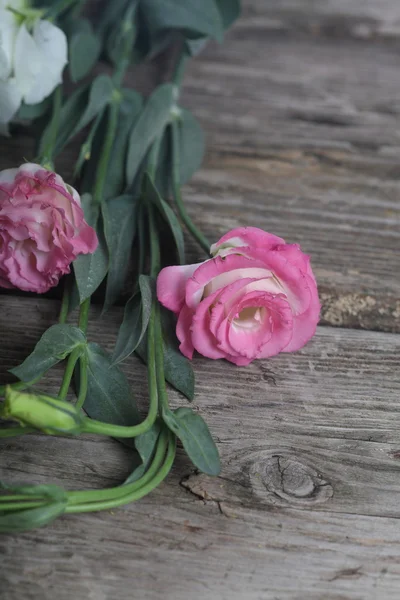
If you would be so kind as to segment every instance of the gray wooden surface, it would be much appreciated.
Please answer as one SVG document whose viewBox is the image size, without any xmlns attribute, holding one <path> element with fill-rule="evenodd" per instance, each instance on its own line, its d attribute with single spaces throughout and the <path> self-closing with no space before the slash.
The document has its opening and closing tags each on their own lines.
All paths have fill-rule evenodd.
<svg viewBox="0 0 400 600">
<path fill-rule="evenodd" d="M 237 224 L 255 224 L 300 244 L 312 257 L 323 300 L 323 318 L 315 339 L 299 352 L 239 368 L 225 362 L 194 359 L 197 382 L 195 405 L 208 422 L 219 445 L 223 466 L 220 478 L 197 475 L 181 451 L 167 481 L 150 496 L 133 505 L 108 513 L 64 517 L 42 531 L 0 538 L 0 599 L 5 600 L 35 599 L 120 600 L 128 598 L 151 600 L 248 600 L 398 600 L 400 594 L 400 286 L 399 282 L 400 214 L 400 5 L 397 0 L 244 0 L 244 14 L 222 46 L 212 45 L 193 63 L 186 78 L 183 102 L 194 111 L 207 131 L 208 151 L 204 166 L 184 190 L 191 214 L 211 239 Z M 33 436 L 1 442 L 0 477 L 16 481 L 56 481 L 69 488 L 113 486 L 130 471 L 129 451 L 116 442 L 93 437 L 61 439 Z M 7 369 L 19 363 L 58 314 L 59 301 L 3 295 L 0 299 L 0 380 L 7 379 Z M 97 307 L 92 308 L 90 338 L 112 348 L 121 312 L 115 308 L 108 319 L 101 319 Z M 32 142 L 19 137 L 7 142 L 7 152 L 0 159 L 0 167 L 12 166 L 29 153 Z M 134 358 L 124 365 L 143 411 L 146 403 L 143 366 Z M 61 373 L 53 370 L 43 387 L 54 393 Z M 74 150 L 65 155 L 64 172 L 70 173 Z M 174 405 L 183 402 L 176 393 L 170 392 Z M 190 243 L 191 259 L 201 255 Z M 137 79 L 145 86 L 143 73 Z"/>
</svg>

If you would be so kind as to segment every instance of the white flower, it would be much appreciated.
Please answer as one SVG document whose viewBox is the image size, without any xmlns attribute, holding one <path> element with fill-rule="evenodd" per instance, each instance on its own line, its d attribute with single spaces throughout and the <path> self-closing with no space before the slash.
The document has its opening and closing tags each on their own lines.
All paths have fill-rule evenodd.
<svg viewBox="0 0 400 600">
<path fill-rule="evenodd" d="M 48 21 L 37 18 L 33 24 L 31 20 L 24 21 L 6 7 L 24 11 L 25 5 L 24 0 L 0 0 L 0 133 L 7 129 L 7 125 L 15 115 L 20 107 L 22 101 L 28 104 L 37 104 L 44 100 L 62 80 L 62 72 L 67 62 L 67 43 L 65 34 L 57 27 Z"/>
</svg>

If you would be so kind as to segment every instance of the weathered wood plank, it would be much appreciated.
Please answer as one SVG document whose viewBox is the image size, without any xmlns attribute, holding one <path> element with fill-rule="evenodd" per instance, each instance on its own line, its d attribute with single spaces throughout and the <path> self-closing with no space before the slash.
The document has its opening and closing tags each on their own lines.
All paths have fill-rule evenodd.
<svg viewBox="0 0 400 600">
<path fill-rule="evenodd" d="M 378 9 L 373 2 L 346 3 L 293 1 L 267 3 L 249 0 L 244 5 L 243 17 L 228 36 L 224 46 L 211 45 L 190 67 L 185 81 L 183 103 L 193 109 L 206 129 L 208 140 L 208 154 L 204 167 L 185 190 L 192 216 L 213 240 L 229 228 L 243 224 L 260 226 L 301 244 L 312 256 L 320 287 L 323 304 L 323 323 L 400 332 L 400 289 L 397 275 L 400 244 L 398 125 L 400 87 L 397 46 L 380 38 L 372 44 L 370 40 L 337 39 L 327 36 L 311 35 L 300 26 L 310 15 L 310 20 L 341 17 L 346 23 L 365 18 L 396 23 L 399 8 L 393 0 Z M 32 140 L 18 136 L 7 141 L 7 152 L 2 155 L 2 166 L 7 167 L 20 163 L 22 157 L 34 154 Z M 149 74 L 144 66 L 130 76 L 131 83 L 146 93 L 161 74 L 155 65 Z M 70 175 L 77 148 L 73 145 L 60 157 L 59 168 L 64 175 Z M 275 19 L 285 24 L 274 33 L 267 24 Z M 189 254 L 190 261 L 199 255 L 192 244 Z"/>
<path fill-rule="evenodd" d="M 239 501 L 262 507 L 277 503 L 289 506 L 375 515 L 399 516 L 400 468 L 398 457 L 400 438 L 398 431 L 399 357 L 400 336 L 380 333 L 327 328 L 320 328 L 315 339 L 298 353 L 279 356 L 268 361 L 256 361 L 247 368 L 239 369 L 223 361 L 214 361 L 198 358 L 194 362 L 197 378 L 197 391 L 195 406 L 204 415 L 219 443 L 224 463 L 224 477 L 229 481 L 226 488 L 220 486 L 217 480 L 196 476 L 187 482 L 188 487 L 204 486 L 208 496 L 223 501 L 226 494 Z M 11 332 L 12 325 L 7 326 L 0 356 L 1 371 L 18 363 L 35 343 L 40 333 L 51 323 L 57 303 L 42 299 L 37 301 L 35 309 L 27 298 L 0 298 L 0 312 L 9 324 L 19 321 L 16 337 Z M 95 308 L 89 332 L 90 338 L 111 349 L 122 310 L 114 309 L 106 320 L 95 318 L 99 311 Z M 126 361 L 126 371 L 144 411 L 146 406 L 144 378 L 146 370 L 136 358 Z M 305 497 L 294 489 L 289 493 L 282 491 L 276 478 L 282 470 L 286 470 L 290 479 L 298 477 L 300 489 L 305 480 L 311 487 Z M 50 372 L 43 389 L 54 394 L 60 381 L 60 371 L 56 369 Z M 19 439 L 14 442 L 9 440 L 3 459 L 10 453 L 13 465 L 25 442 Z M 56 452 L 57 445 L 66 446 L 59 456 L 74 454 L 77 440 L 55 440 L 50 441 Z M 44 461 L 41 469 L 48 468 L 48 458 L 44 447 L 33 460 Z M 173 404 L 182 402 L 177 393 L 170 392 Z M 122 458 L 118 450 L 110 468 Z M 28 448 L 38 448 L 38 444 L 27 439 Z M 96 459 L 97 449 L 90 456 Z"/>
<path fill-rule="evenodd" d="M 400 575 L 397 556 L 400 480 L 398 418 L 400 335 L 326 328 L 320 328 L 315 339 L 299 353 L 281 356 L 240 369 L 221 361 L 194 360 L 197 382 L 196 408 L 204 415 L 218 441 L 223 463 L 222 476 L 214 479 L 196 474 L 181 450 L 168 481 L 147 498 L 130 507 L 104 514 L 66 517 L 44 530 L 1 539 L 0 546 L 2 556 L 1 587 L 4 600 L 60 596 L 60 600 L 87 597 L 122 600 L 133 585 L 138 598 L 182 600 L 203 594 L 216 599 L 285 600 L 357 600 L 397 600 Z M 115 442 L 90 436 L 72 439 L 30 436 L 1 443 L 0 478 L 17 481 L 56 481 L 69 488 L 111 486 L 127 475 L 130 465 L 129 451 Z M 0 361 L 3 370 L 17 364 L 34 344 L 39 334 L 54 320 L 59 303 L 50 300 L 0 297 L 0 312 L 3 337 Z M 97 309 L 93 310 L 89 337 L 111 348 L 121 310 L 114 309 L 107 320 L 96 319 Z M 128 360 L 125 368 L 144 409 L 144 370 L 136 359 Z M 55 368 L 43 389 L 55 393 L 61 375 Z M 170 393 L 174 404 L 182 402 L 175 393 Z"/>
<path fill-rule="evenodd" d="M 227 230 L 242 225 L 253 225 L 279 234 L 288 241 L 300 243 L 304 251 L 310 254 L 321 292 L 323 323 L 335 325 L 394 331 L 400 331 L 400 285 L 398 277 L 400 242 L 400 205 L 397 200 L 399 186 L 397 180 L 383 180 L 330 160 L 325 161 L 300 152 L 277 151 L 268 158 L 253 158 L 210 155 L 203 168 L 185 189 L 185 196 L 193 219 L 214 241 Z"/>
<path fill-rule="evenodd" d="M 267 512 L 244 509 L 238 505 L 204 503 L 189 496 L 181 489 L 177 495 L 178 479 L 173 475 L 167 484 L 163 484 L 152 496 L 134 506 L 108 514 L 84 515 L 58 521 L 46 530 L 18 536 L 7 536 L 0 541 L 2 560 L 0 579 L 3 600 L 60 599 L 124 600 L 130 596 L 147 600 L 185 600 L 205 597 L 215 600 L 376 600 L 397 600 L 400 583 L 398 552 L 400 541 L 398 520 L 355 516 L 339 516 L 328 513 L 303 512 L 292 509 L 273 509 Z"/>
<path fill-rule="evenodd" d="M 242 18 L 238 25 L 243 28 L 250 27 L 275 31 L 301 30 L 316 35 L 335 37 L 339 38 L 350 37 L 362 39 L 370 39 L 383 38 L 388 39 L 397 38 L 400 33 L 400 9 L 397 0 L 382 0 L 378 3 L 374 0 L 323 0 L 274 0 L 267 2 L 263 0 L 244 0 Z"/>
</svg>

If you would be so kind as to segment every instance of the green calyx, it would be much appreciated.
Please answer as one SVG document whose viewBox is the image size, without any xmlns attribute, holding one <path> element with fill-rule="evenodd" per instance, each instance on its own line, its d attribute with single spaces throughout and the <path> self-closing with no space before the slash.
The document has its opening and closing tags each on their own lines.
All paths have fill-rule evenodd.
<svg viewBox="0 0 400 600">
<path fill-rule="evenodd" d="M 14 390 L 8 385 L 6 391 L 5 400 L 0 413 L 0 418 L 14 420 L 20 423 L 24 427 L 33 427 L 49 435 L 66 434 L 75 435 L 81 433 L 83 426 L 83 418 L 79 411 L 74 406 L 67 402 L 50 397 L 46 395 L 38 395 Z"/>
</svg>

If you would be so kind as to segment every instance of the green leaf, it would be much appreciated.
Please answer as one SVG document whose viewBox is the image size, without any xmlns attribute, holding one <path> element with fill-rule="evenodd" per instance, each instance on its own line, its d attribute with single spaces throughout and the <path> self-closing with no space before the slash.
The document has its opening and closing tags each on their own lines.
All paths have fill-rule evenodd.
<svg viewBox="0 0 400 600">
<path fill-rule="evenodd" d="M 52 96 L 49 96 L 40 103 L 32 105 L 28 105 L 24 103 L 21 105 L 15 119 L 29 120 L 33 120 L 42 116 L 50 109 L 52 102 Z"/>
<path fill-rule="evenodd" d="M 133 90 L 129 89 L 122 89 L 123 94 L 118 117 L 118 123 L 107 173 L 103 194 L 105 199 L 111 198 L 121 194 L 125 187 L 125 159 L 127 152 L 128 141 L 133 126 L 136 121 L 143 106 L 143 100 L 140 94 Z"/>
<path fill-rule="evenodd" d="M 98 246 L 94 253 L 78 256 L 73 263 L 74 272 L 81 303 L 95 292 L 106 276 L 108 268 L 108 255 L 107 246 L 103 230 L 103 224 L 100 215 L 99 206 L 93 202 L 90 194 L 84 194 L 81 198 L 82 207 L 84 211 L 85 217 L 89 225 L 96 229 L 99 242 Z"/>
<path fill-rule="evenodd" d="M 204 141 L 204 135 L 200 124 L 190 111 L 184 109 L 180 109 L 181 113 L 178 121 L 179 141 L 180 173 L 180 181 L 181 185 L 187 182 L 192 176 L 201 166 L 204 155 L 205 146 Z"/>
<path fill-rule="evenodd" d="M 88 74 L 97 62 L 100 53 L 101 47 L 100 41 L 93 31 L 89 30 L 90 31 L 77 31 L 72 37 L 69 42 L 69 67 L 72 81 L 77 82 Z"/>
<path fill-rule="evenodd" d="M 147 101 L 138 119 L 135 124 L 130 136 L 126 166 L 126 177 L 128 185 L 132 184 L 140 165 L 150 146 L 158 135 L 160 135 L 164 128 L 171 118 L 171 111 L 175 101 L 176 92 L 175 87 L 171 84 L 167 83 L 156 88 Z"/>
<path fill-rule="evenodd" d="M 188 400 L 192 401 L 194 397 L 195 381 L 194 373 L 191 362 L 179 351 L 179 343 L 175 332 L 176 326 L 174 314 L 162 308 L 161 313 L 163 338 L 164 342 L 164 368 L 166 380 L 176 389 L 185 395 Z"/>
<path fill-rule="evenodd" d="M 240 15 L 241 9 L 241 0 L 216 0 L 217 7 L 220 13 L 224 29 L 227 30 Z"/>
<path fill-rule="evenodd" d="M 193 412 L 191 408 L 181 407 L 172 412 L 168 409 L 162 408 L 162 416 L 164 421 L 171 431 L 180 439 L 187 454 L 197 468 L 203 472 L 210 475 L 218 475 L 221 468 L 218 450 L 212 438 L 207 425 L 201 416 Z"/>
<path fill-rule="evenodd" d="M 223 27 L 220 13 L 217 7 L 215 0 L 203 0 L 200 2 L 197 0 L 146 0 L 141 8 L 148 26 L 153 37 L 165 29 L 176 29 L 193 31 L 200 34 L 215 38 L 221 42 L 223 33 Z"/>
<path fill-rule="evenodd" d="M 215 0 L 217 7 L 219 11 L 223 29 L 227 30 L 239 16 L 241 11 L 241 4 L 240 0 Z M 207 44 L 208 38 L 203 36 L 199 36 L 196 32 L 190 32 L 185 42 L 185 46 L 188 52 L 191 56 L 195 56 L 201 52 Z"/>
<path fill-rule="evenodd" d="M 84 407 L 91 418 L 118 425 L 135 425 L 141 421 L 129 383 L 126 377 L 119 367 L 111 364 L 111 359 L 108 353 L 98 345 L 90 342 L 87 347 L 88 371 L 88 390 Z"/>
<path fill-rule="evenodd" d="M 8 511 L 2 512 L 0 502 L 0 533 L 6 533 L 27 531 L 48 524 L 57 517 L 64 513 L 68 501 L 68 497 L 65 491 L 61 488 L 55 485 L 6 485 L 0 482 L 0 490 L 21 494 L 35 498 L 48 500 L 48 503 L 42 507 L 19 510 L 13 513 Z"/>
<path fill-rule="evenodd" d="M 172 136 L 171 127 L 167 126 L 164 130 L 158 152 L 155 182 L 156 187 L 162 197 L 167 198 L 170 196 L 172 179 Z"/>
<path fill-rule="evenodd" d="M 73 92 L 63 104 L 60 115 L 59 127 L 57 139 L 55 146 L 55 155 L 60 152 L 68 140 L 72 132 L 76 127 L 80 120 L 84 112 L 88 102 L 89 84 L 85 84 Z M 39 155 L 43 155 L 43 149 L 47 144 L 47 139 L 50 134 L 50 127 L 51 123 L 49 123 L 41 138 L 39 148 Z"/>
<path fill-rule="evenodd" d="M 129 4 L 132 3 L 132 0 L 114 0 L 111 2 L 107 2 L 102 8 L 100 21 L 99 19 L 98 29 L 101 35 L 104 35 L 104 32 L 108 29 L 115 23 L 119 22 L 122 18 Z M 133 0 L 134 4 L 138 0 Z"/>
<path fill-rule="evenodd" d="M 50 523 L 65 512 L 68 500 L 67 498 L 63 501 L 54 501 L 41 507 L 22 510 L 11 513 L 8 511 L 2 513 L 0 503 L 0 533 L 7 533 L 22 532 L 32 530 L 41 527 Z"/>
<path fill-rule="evenodd" d="M 153 292 L 150 278 L 144 275 L 139 275 L 139 291 L 130 298 L 125 307 L 123 320 L 119 330 L 118 336 L 113 355 L 113 365 L 121 362 L 134 352 L 141 342 L 147 329 L 151 313 Z"/>
<path fill-rule="evenodd" d="M 60 118 L 59 130 L 54 154 L 57 155 L 67 143 L 71 139 L 92 121 L 105 107 L 110 102 L 113 90 L 113 84 L 110 77 L 104 74 L 96 77 L 90 87 L 86 84 L 77 89 L 62 106 Z M 39 155 L 47 144 L 46 140 L 50 132 L 50 123 L 41 138 Z"/>
<path fill-rule="evenodd" d="M 143 179 L 143 194 L 146 200 L 147 201 L 152 203 L 156 206 L 164 220 L 166 221 L 173 236 L 178 253 L 179 260 L 182 265 L 185 261 L 184 238 L 182 228 L 175 214 L 171 208 L 161 197 L 150 176 L 145 172 Z"/>
<path fill-rule="evenodd" d="M 76 327 L 66 324 L 57 324 L 52 326 L 44 333 L 32 352 L 21 365 L 9 371 L 22 381 L 27 382 L 31 381 L 44 373 L 53 366 L 64 359 L 77 347 L 86 343 L 86 338 L 82 331 Z"/>
<path fill-rule="evenodd" d="M 77 124 L 72 131 L 66 141 L 68 141 L 91 122 L 97 114 L 99 114 L 107 105 L 111 100 L 114 88 L 112 80 L 108 75 L 102 74 L 95 78 L 91 86 L 90 91 L 85 110 L 81 116 Z"/>
<path fill-rule="evenodd" d="M 138 5 L 138 0 L 133 0 L 123 15 L 118 20 L 114 21 L 114 25 L 111 29 L 107 38 L 106 47 L 107 56 L 112 63 L 116 66 L 127 59 L 127 53 L 132 53 L 137 31 L 136 18 L 135 18 Z"/>
<path fill-rule="evenodd" d="M 109 256 L 109 266 L 107 280 L 106 292 L 103 310 L 107 310 L 117 299 L 123 289 L 126 277 L 129 270 L 130 263 L 129 259 L 136 230 L 136 218 L 138 202 L 130 195 L 126 194 L 107 201 L 102 204 L 102 210 L 105 236 L 107 244 Z"/>
</svg>

